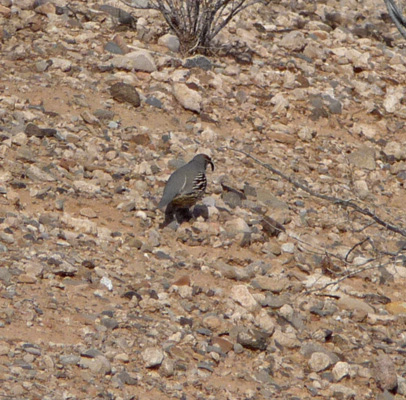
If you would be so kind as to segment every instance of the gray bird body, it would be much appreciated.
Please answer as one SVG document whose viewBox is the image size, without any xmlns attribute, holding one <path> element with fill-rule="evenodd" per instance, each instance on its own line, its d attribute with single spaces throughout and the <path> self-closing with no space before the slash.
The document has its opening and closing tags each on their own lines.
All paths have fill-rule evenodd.
<svg viewBox="0 0 406 400">
<path fill-rule="evenodd" d="M 214 170 L 214 166 L 210 158 L 204 154 L 197 154 L 190 162 L 176 170 L 170 177 L 165 187 L 162 198 L 158 204 L 158 208 L 162 209 L 171 204 L 172 207 L 187 208 L 193 206 L 196 202 L 202 198 L 205 192 L 207 181 L 205 175 L 205 171 L 208 164 L 211 164 L 213 170 Z"/>
</svg>

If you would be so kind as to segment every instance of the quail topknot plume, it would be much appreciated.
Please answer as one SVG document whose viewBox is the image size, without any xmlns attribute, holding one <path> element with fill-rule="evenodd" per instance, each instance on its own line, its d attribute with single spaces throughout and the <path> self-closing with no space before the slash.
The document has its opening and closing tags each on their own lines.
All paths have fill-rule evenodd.
<svg viewBox="0 0 406 400">
<path fill-rule="evenodd" d="M 214 165 L 210 157 L 204 154 L 198 154 L 188 163 L 175 171 L 170 177 L 165 187 L 162 198 L 158 205 L 158 209 L 163 209 L 168 206 L 172 209 L 177 208 L 188 208 L 192 206 L 204 196 L 205 191 L 207 184 L 207 180 L 205 174 L 206 168 L 209 163 L 212 167 L 212 171 L 214 171 Z"/>
</svg>

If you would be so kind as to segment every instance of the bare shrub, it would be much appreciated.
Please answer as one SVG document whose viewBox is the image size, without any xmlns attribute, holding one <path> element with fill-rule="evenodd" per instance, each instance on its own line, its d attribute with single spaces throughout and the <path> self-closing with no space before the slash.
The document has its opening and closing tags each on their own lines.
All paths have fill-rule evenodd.
<svg viewBox="0 0 406 400">
<path fill-rule="evenodd" d="M 384 0 L 388 10 L 389 15 L 404 38 L 406 38 L 406 19 L 404 16 L 404 14 L 406 6 L 405 1 L 385 0 Z"/>
<path fill-rule="evenodd" d="M 168 25 L 178 38 L 180 43 L 180 50 L 182 53 L 207 52 L 210 48 L 212 41 L 216 36 L 232 19 L 232 18 L 245 9 L 257 3 L 267 3 L 271 0 L 160 0 L 136 1 L 132 3 L 126 0 L 122 0 L 127 5 L 134 8 L 152 9 L 157 10 L 161 13 Z"/>
</svg>

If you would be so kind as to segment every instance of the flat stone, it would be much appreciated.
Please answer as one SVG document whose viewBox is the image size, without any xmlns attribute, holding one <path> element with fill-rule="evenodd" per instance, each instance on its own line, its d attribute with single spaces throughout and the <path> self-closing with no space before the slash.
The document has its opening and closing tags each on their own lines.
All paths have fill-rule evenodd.
<svg viewBox="0 0 406 400">
<path fill-rule="evenodd" d="M 206 57 L 200 55 L 190 58 L 189 58 L 185 61 L 184 66 L 186 68 L 200 68 L 207 71 L 212 69 L 212 64 L 210 60 Z"/>
<path fill-rule="evenodd" d="M 95 375 L 102 376 L 109 374 L 111 371 L 111 365 L 107 358 L 103 356 L 100 355 L 94 358 L 86 358 L 82 357 L 79 362 L 79 366 L 83 368 L 88 369 Z"/>
<path fill-rule="evenodd" d="M 337 302 L 337 305 L 341 308 L 352 310 L 356 310 L 357 309 L 362 310 L 368 313 L 374 313 L 374 309 L 362 300 L 343 295 L 340 298 Z"/>
<path fill-rule="evenodd" d="M 375 170 L 376 166 L 375 157 L 375 151 L 372 147 L 364 146 L 351 153 L 348 157 L 350 163 L 354 165 L 358 168 L 362 168 L 370 170 Z"/>
<path fill-rule="evenodd" d="M 134 70 L 138 71 L 151 72 L 156 71 L 157 69 L 155 62 L 152 56 L 148 51 L 144 50 L 140 50 L 121 55 L 115 56 L 112 60 L 112 64 L 117 68 L 123 69 L 131 71 Z"/>
<path fill-rule="evenodd" d="M 127 25 L 133 28 L 137 27 L 136 26 L 136 19 L 129 13 L 122 9 L 118 7 L 116 7 L 106 4 L 102 4 L 100 5 L 96 5 L 99 10 L 104 12 L 108 14 L 117 19 L 119 23 L 123 25 Z"/>
<path fill-rule="evenodd" d="M 226 354 L 227 353 L 233 349 L 233 344 L 229 341 L 228 340 L 221 337 L 214 337 L 212 340 L 212 344 L 216 346 L 220 347 L 221 351 Z"/>
<path fill-rule="evenodd" d="M 113 330 L 118 328 L 119 326 L 119 322 L 114 318 L 102 318 L 101 320 L 101 324 L 107 328 Z"/>
<path fill-rule="evenodd" d="M 29 284 L 33 284 L 37 283 L 37 278 L 33 276 L 26 274 L 22 274 L 18 276 L 18 282 L 21 283 Z"/>
<path fill-rule="evenodd" d="M 186 85 L 182 83 L 175 83 L 173 86 L 173 93 L 176 99 L 185 109 L 197 112 L 199 113 L 201 111 L 202 103 L 202 96 L 195 90 L 191 89 Z"/>
<path fill-rule="evenodd" d="M 94 222 L 87 220 L 89 219 L 77 218 L 71 217 L 70 215 L 65 213 L 62 217 L 60 221 L 64 223 L 76 230 L 79 231 L 89 234 L 97 235 L 98 229 L 97 231 L 97 226 Z"/>
<path fill-rule="evenodd" d="M 278 278 L 265 276 L 257 276 L 253 282 L 252 281 L 253 286 L 260 288 L 262 290 L 270 291 L 273 293 L 279 293 L 286 289 L 289 285 L 289 279 L 282 277 Z"/>
<path fill-rule="evenodd" d="M 80 361 L 80 356 L 76 355 L 62 355 L 61 357 L 60 355 L 59 362 L 63 365 L 77 365 Z"/>
<path fill-rule="evenodd" d="M 241 345 L 245 348 L 252 350 L 259 350 L 263 351 L 267 348 L 270 335 L 261 331 L 255 329 L 251 329 L 239 333 L 237 336 L 237 343 Z"/>
<path fill-rule="evenodd" d="M 100 120 L 110 120 L 114 118 L 115 114 L 115 112 L 111 110 L 103 109 L 98 109 L 94 111 L 93 115 Z"/>
<path fill-rule="evenodd" d="M 286 203 L 282 201 L 278 198 L 276 196 L 272 195 L 270 191 L 264 188 L 257 188 L 257 199 L 270 206 L 275 209 L 283 210 L 287 210 L 289 208 L 287 203 Z"/>
<path fill-rule="evenodd" d="M 243 218 L 237 218 L 232 220 L 225 223 L 225 228 L 227 232 L 235 236 L 237 234 L 242 232 L 243 233 L 250 233 L 251 231 L 250 227 L 248 225 Z"/>
<path fill-rule="evenodd" d="M 80 215 L 84 216 L 88 218 L 95 218 L 97 217 L 97 213 L 95 212 L 93 208 L 87 207 L 85 208 L 83 208 L 79 210 Z"/>
<path fill-rule="evenodd" d="M 70 71 L 72 67 L 72 63 L 70 60 L 61 58 L 51 58 L 52 64 L 52 68 L 59 69 L 64 72 L 68 72 Z"/>
<path fill-rule="evenodd" d="M 333 398 L 342 399 L 346 399 L 350 400 L 351 399 L 355 399 L 357 396 L 357 392 L 353 389 L 343 385 L 339 384 L 333 384 L 330 386 L 330 390 L 332 394 Z"/>
<path fill-rule="evenodd" d="M 55 178 L 50 174 L 44 171 L 37 166 L 35 165 L 30 165 L 27 169 L 26 173 L 29 178 L 35 181 L 51 182 L 55 182 Z"/>
<path fill-rule="evenodd" d="M 293 254 L 295 249 L 295 244 L 293 243 L 285 243 L 281 245 L 281 250 L 286 253 Z"/>
</svg>

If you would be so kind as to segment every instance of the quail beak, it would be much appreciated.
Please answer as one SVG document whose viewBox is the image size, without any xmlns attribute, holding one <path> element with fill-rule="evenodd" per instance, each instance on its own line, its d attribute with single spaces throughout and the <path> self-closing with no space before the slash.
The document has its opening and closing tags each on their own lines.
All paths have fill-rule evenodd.
<svg viewBox="0 0 406 400">
<path fill-rule="evenodd" d="M 212 171 L 214 171 L 214 165 L 212 161 L 211 160 L 207 162 L 211 165 L 212 168 Z"/>
</svg>

